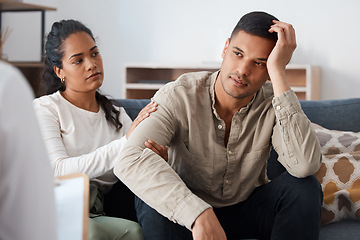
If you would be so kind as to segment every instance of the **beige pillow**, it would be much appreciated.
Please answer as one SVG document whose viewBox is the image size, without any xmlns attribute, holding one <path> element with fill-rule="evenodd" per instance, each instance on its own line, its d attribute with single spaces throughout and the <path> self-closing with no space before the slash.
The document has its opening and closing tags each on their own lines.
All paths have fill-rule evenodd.
<svg viewBox="0 0 360 240">
<path fill-rule="evenodd" d="M 350 218 L 353 219 L 360 219 L 360 132 L 356 133 L 354 132 L 330 130 L 313 123 L 312 126 L 315 130 L 320 143 L 323 159 L 320 169 L 315 175 L 321 184 L 323 189 L 324 197 L 322 211 L 321 223 L 324 224 Z"/>
</svg>

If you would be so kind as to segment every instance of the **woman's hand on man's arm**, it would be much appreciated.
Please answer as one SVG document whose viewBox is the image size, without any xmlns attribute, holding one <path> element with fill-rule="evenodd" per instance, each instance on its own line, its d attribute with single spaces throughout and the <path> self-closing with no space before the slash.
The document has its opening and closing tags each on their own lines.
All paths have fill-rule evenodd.
<svg viewBox="0 0 360 240">
<path fill-rule="evenodd" d="M 153 101 L 152 101 L 144 107 L 139 113 L 137 117 L 135 118 L 130 127 L 126 136 L 127 140 L 128 139 L 132 132 L 138 125 L 141 122 L 145 119 L 151 115 L 149 114 L 155 111 L 156 111 L 157 103 Z"/>
</svg>

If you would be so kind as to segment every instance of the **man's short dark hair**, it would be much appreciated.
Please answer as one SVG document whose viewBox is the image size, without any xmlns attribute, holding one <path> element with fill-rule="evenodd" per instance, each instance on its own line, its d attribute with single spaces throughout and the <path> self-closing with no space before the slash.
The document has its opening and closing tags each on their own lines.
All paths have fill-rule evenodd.
<svg viewBox="0 0 360 240">
<path fill-rule="evenodd" d="M 234 36 L 240 31 L 243 31 L 249 34 L 272 40 L 277 41 L 277 33 L 275 32 L 271 33 L 269 32 L 270 26 L 274 24 L 272 21 L 274 20 L 278 20 L 277 18 L 265 12 L 257 11 L 253 12 L 251 12 L 243 16 L 239 21 L 235 27 L 231 35 L 230 39 Z"/>
</svg>

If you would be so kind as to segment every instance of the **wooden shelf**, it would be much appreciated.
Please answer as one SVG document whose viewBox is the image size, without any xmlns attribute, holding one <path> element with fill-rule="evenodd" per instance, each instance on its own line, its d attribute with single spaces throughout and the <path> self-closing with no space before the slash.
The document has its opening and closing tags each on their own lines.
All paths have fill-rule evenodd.
<svg viewBox="0 0 360 240">
<path fill-rule="evenodd" d="M 38 68 L 43 67 L 43 63 L 41 62 L 19 62 L 15 61 L 17 62 L 9 62 L 13 65 L 17 67 L 33 67 Z"/>
<path fill-rule="evenodd" d="M 150 99 L 155 93 L 158 89 L 165 85 L 166 82 L 174 81 L 182 74 L 187 72 L 204 71 L 214 71 L 219 70 L 220 64 L 209 65 L 191 66 L 171 66 L 163 65 L 159 66 L 155 65 L 137 64 L 127 65 L 125 68 L 125 88 L 123 94 L 126 98 L 145 99 Z"/>
<path fill-rule="evenodd" d="M 56 8 L 38 5 L 26 3 L 15 1 L 4 0 L 0 0 L 0 11 L 4 12 L 9 11 L 55 11 L 56 9 Z"/>
<path fill-rule="evenodd" d="M 44 52 L 44 46 L 45 26 L 45 12 L 48 11 L 54 11 L 57 9 L 55 8 L 32 4 L 6 0 L 0 0 L 0 28 L 1 30 L 2 22 L 2 13 L 5 12 L 28 12 L 32 11 L 33 12 L 40 12 L 41 16 L 41 25 L 40 23 L 41 31 L 41 38 L 39 42 L 40 42 L 41 56 Z"/>
<path fill-rule="evenodd" d="M 154 84 L 148 83 L 150 84 L 138 83 L 130 83 L 126 85 L 127 87 L 127 89 L 131 89 L 146 90 L 157 90 L 165 85 L 166 84 Z"/>
<path fill-rule="evenodd" d="M 295 92 L 300 100 L 321 100 L 321 74 L 320 67 L 318 66 L 295 64 L 288 64 L 286 74 L 287 78 L 291 87 Z"/>
<path fill-rule="evenodd" d="M 45 28 L 45 11 L 55 11 L 56 8 L 45 6 L 26 3 L 16 1 L 4 0 L 0 0 L 0 28 L 1 30 L 2 16 L 2 12 L 28 12 L 33 11 L 41 13 L 41 38 L 39 42 L 41 46 L 41 56 L 44 50 L 43 48 L 44 44 Z M 40 85 L 41 73 L 43 66 L 42 62 L 10 62 L 11 64 L 20 69 L 20 70 L 24 75 L 33 89 L 35 97 L 39 97 L 39 89 Z"/>
<path fill-rule="evenodd" d="M 158 84 L 161 82 L 174 81 L 182 74 L 187 72 L 206 71 L 217 71 L 220 67 L 220 63 L 213 65 L 191 67 L 185 66 L 168 66 L 140 65 L 133 64 L 125 67 L 125 80 L 123 96 L 126 98 L 145 99 L 150 99 L 158 89 L 166 84 Z M 289 64 L 287 67 L 286 72 L 288 81 L 300 100 L 320 100 L 320 68 L 316 66 L 297 64 Z"/>
</svg>

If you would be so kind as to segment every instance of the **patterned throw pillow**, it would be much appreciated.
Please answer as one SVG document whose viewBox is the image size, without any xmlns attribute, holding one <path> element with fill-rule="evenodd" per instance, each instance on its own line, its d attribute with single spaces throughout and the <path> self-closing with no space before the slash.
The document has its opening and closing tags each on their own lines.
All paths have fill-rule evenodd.
<svg viewBox="0 0 360 240">
<path fill-rule="evenodd" d="M 322 209 L 322 214 L 321 223 L 325 224 L 338 221 L 349 218 L 354 219 L 360 219 L 360 132 L 356 133 L 354 132 L 330 130 L 322 127 L 316 124 L 312 123 L 312 126 L 316 132 L 320 143 L 323 159 L 320 169 L 315 175 L 321 184 L 323 189 L 324 197 Z"/>
</svg>

